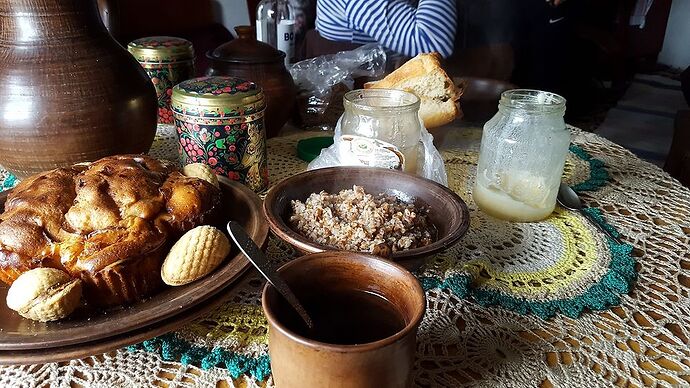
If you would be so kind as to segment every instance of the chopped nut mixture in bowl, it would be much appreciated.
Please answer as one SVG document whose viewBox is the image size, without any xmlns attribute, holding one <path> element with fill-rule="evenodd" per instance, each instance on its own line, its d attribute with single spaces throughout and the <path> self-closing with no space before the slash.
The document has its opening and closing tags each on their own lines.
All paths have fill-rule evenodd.
<svg viewBox="0 0 690 388">
<path fill-rule="evenodd" d="M 264 213 L 271 229 L 277 236 L 303 253 L 321 252 L 327 250 L 346 250 L 371 253 L 398 261 L 424 258 L 452 246 L 462 237 L 469 227 L 469 213 L 467 207 L 460 197 L 449 189 L 433 181 L 399 171 L 381 168 L 343 166 L 306 171 L 281 181 L 269 191 L 264 201 Z"/>
<path fill-rule="evenodd" d="M 351 189 L 343 190 L 336 194 L 330 194 L 324 191 L 311 194 L 306 201 L 291 200 L 293 214 L 290 218 L 291 225 L 304 236 L 317 243 L 344 250 L 374 253 L 381 256 L 389 256 L 394 252 L 426 246 L 430 244 L 435 237 L 435 229 L 427 217 L 428 209 L 405 202 L 394 196 L 381 193 L 376 196 L 366 192 L 361 186 L 354 185 Z"/>
</svg>

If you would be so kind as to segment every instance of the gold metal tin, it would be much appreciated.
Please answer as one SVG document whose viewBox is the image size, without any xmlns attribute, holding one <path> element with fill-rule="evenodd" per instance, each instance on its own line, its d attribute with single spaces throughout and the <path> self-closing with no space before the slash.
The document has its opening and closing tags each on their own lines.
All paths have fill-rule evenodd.
<svg viewBox="0 0 690 388">
<path fill-rule="evenodd" d="M 149 76 L 156 90 L 158 102 L 158 124 L 172 124 L 174 120 L 170 105 L 172 89 L 175 85 L 194 76 L 194 53 L 192 43 L 182 38 L 162 36 L 156 36 L 138 39 L 128 44 L 128 50 L 139 62 Z"/>
<path fill-rule="evenodd" d="M 155 36 L 137 39 L 128 44 L 128 51 L 141 63 L 163 63 L 193 61 L 194 57 L 194 53 L 193 46 L 191 42 L 182 38 L 165 36 Z"/>
<path fill-rule="evenodd" d="M 213 77 L 199 77 L 181 83 L 173 88 L 172 99 L 172 109 L 175 113 L 202 118 L 239 118 L 263 111 L 266 105 L 263 91 L 254 83 L 233 77 L 221 76 Z"/>
<path fill-rule="evenodd" d="M 262 191 L 268 187 L 268 177 L 264 115 L 266 105 L 263 92 L 255 83 L 232 77 L 219 76 L 195 78 L 182 82 L 173 88 L 171 106 L 180 144 L 179 148 L 182 164 L 204 163 L 209 165 L 215 173 L 243 183 L 256 192 Z"/>
</svg>

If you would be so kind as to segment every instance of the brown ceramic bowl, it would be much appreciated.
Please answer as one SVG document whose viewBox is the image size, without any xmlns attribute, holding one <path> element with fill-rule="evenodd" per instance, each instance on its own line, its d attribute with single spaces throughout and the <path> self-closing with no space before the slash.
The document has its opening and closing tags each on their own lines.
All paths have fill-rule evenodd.
<svg viewBox="0 0 690 388">
<path fill-rule="evenodd" d="M 469 213 L 466 205 L 460 197 L 449 189 L 433 181 L 402 172 L 388 169 L 363 167 L 332 167 L 303 172 L 281 181 L 270 190 L 264 200 L 263 210 L 272 231 L 280 238 L 306 254 L 337 249 L 316 243 L 291 228 L 289 219 L 292 212 L 291 200 L 305 201 L 311 193 L 318 193 L 323 190 L 333 194 L 345 189 L 350 189 L 355 185 L 362 186 L 367 193 L 375 195 L 381 193 L 392 194 L 403 200 L 428 207 L 430 220 L 437 229 L 437 239 L 427 246 L 393 253 L 391 258 L 396 261 L 416 262 L 432 254 L 446 249 L 456 243 L 466 232 L 469 226 Z"/>
<path fill-rule="evenodd" d="M 366 388 L 397 387 L 411 387 L 411 373 L 416 351 L 416 334 L 426 308 L 425 296 L 421 286 L 412 274 L 399 265 L 372 255 L 341 251 L 330 251 L 303 256 L 281 267 L 278 271 L 300 300 L 311 302 L 304 305 L 314 318 L 315 327 L 333 321 L 329 313 L 319 315 L 311 303 L 329 301 L 329 295 L 345 292 L 368 292 L 375 293 L 385 298 L 401 317 L 398 329 L 383 337 L 374 337 L 368 342 L 342 345 L 316 341 L 293 330 L 295 321 L 289 317 L 295 314 L 273 286 L 269 284 L 265 286 L 262 297 L 262 306 L 269 324 L 269 349 L 273 378 L 277 387 L 287 388 L 300 387 Z M 335 333 L 357 331 L 368 334 L 375 329 L 375 323 L 386 311 L 370 307 L 367 311 L 371 319 Z M 347 303 L 338 304 L 338 310 Z M 331 328 L 338 326 L 339 318 Z M 356 308 L 363 305 L 349 305 Z"/>
</svg>

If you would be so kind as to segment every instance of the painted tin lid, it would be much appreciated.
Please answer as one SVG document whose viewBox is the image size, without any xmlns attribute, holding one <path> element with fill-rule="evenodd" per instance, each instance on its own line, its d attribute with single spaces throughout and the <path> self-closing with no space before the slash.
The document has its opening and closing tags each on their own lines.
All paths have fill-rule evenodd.
<svg viewBox="0 0 690 388">
<path fill-rule="evenodd" d="M 187 115 L 206 117 L 234 117 L 257 113 L 265 108 L 264 94 L 261 88 L 253 82 L 230 76 L 212 76 L 195 78 L 181 82 L 173 88 L 171 100 L 171 107 L 174 112 Z"/>
<path fill-rule="evenodd" d="M 134 40 L 128 44 L 128 50 L 139 62 L 150 63 L 164 63 L 193 60 L 194 54 L 193 46 L 191 42 L 182 38 L 166 36 L 154 36 L 150 37 L 146 37 Z"/>
</svg>

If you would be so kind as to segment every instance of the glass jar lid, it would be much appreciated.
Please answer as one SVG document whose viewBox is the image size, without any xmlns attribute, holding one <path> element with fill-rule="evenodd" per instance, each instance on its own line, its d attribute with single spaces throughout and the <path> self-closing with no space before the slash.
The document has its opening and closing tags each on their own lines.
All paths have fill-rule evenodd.
<svg viewBox="0 0 690 388">
<path fill-rule="evenodd" d="M 199 77 L 184 81 L 174 87 L 171 99 L 172 109 L 179 113 L 189 114 L 189 112 L 199 112 L 192 115 L 206 116 L 203 112 L 218 108 L 224 117 L 231 116 L 239 116 L 257 112 L 265 108 L 264 92 L 256 83 L 238 78 L 227 76 L 212 76 L 210 77 Z"/>
<path fill-rule="evenodd" d="M 128 50 L 139 62 L 150 63 L 164 63 L 193 60 L 194 56 L 193 46 L 191 42 L 182 38 L 166 36 L 153 36 L 134 40 L 128 44 Z"/>
</svg>

